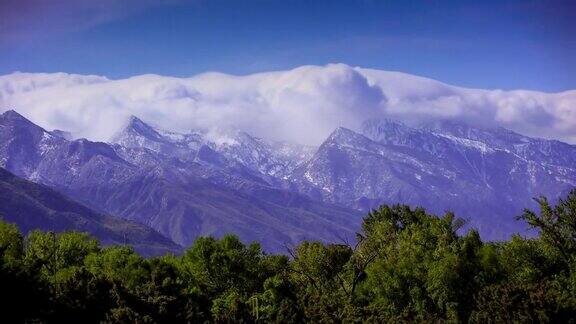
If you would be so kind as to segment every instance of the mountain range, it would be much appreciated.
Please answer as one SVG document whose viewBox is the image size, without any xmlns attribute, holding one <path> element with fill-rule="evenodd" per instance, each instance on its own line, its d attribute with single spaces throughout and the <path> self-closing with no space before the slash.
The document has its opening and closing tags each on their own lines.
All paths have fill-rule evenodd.
<svg viewBox="0 0 576 324">
<path fill-rule="evenodd" d="M 563 195 L 576 186 L 576 146 L 556 141 L 528 138 L 502 128 L 480 129 L 453 122 L 437 122 L 414 128 L 389 120 L 372 121 L 365 122 L 361 134 L 340 127 L 323 143 L 312 158 L 294 171 L 291 179 L 301 191 L 315 198 L 367 211 L 383 203 L 405 203 L 415 206 L 421 206 L 436 214 L 451 211 L 468 220 L 468 225 L 478 229 L 485 239 L 503 239 L 516 232 L 523 232 L 524 228 L 512 218 L 527 207 L 535 207 L 532 198 L 542 196 L 555 198 Z"/>
<path fill-rule="evenodd" d="M 217 135 L 201 129 L 180 133 L 155 127 L 134 116 L 130 117 L 108 143 L 79 139 L 74 140 L 63 131 L 47 131 L 14 111 L 7 111 L 0 116 L 0 165 L 20 177 L 49 187 L 94 210 L 149 226 L 182 246 L 190 245 L 197 236 L 235 233 L 244 241 L 258 240 L 268 251 L 283 251 L 286 246 L 308 239 L 336 242 L 353 242 L 363 214 L 383 203 L 405 203 L 426 208 L 435 214 L 451 211 L 469 220 L 468 225 L 477 228 L 485 239 L 503 239 L 514 233 L 525 231 L 525 227 L 513 220 L 524 207 L 533 207 L 532 198 L 542 195 L 555 199 L 576 186 L 576 146 L 557 141 L 527 137 L 502 128 L 483 128 L 455 121 L 437 121 L 411 126 L 389 119 L 366 119 L 357 131 L 341 127 L 336 129 L 318 146 L 262 139 L 243 131 L 223 130 Z"/>
<path fill-rule="evenodd" d="M 359 211 L 314 200 L 304 195 L 272 185 L 267 179 L 277 179 L 258 171 L 262 164 L 288 163 L 289 155 L 285 150 L 275 156 L 260 157 L 253 151 L 246 156 L 240 154 L 243 147 L 235 147 L 241 143 L 251 148 L 262 143 L 246 134 L 239 134 L 236 142 L 216 144 L 200 141 L 194 136 L 162 135 L 136 118 L 131 118 L 123 131 L 116 138 L 116 143 L 94 142 L 84 139 L 70 141 L 43 129 L 12 110 L 0 116 L 0 165 L 19 176 L 51 187 L 91 208 L 150 226 L 180 245 L 188 246 L 200 235 L 222 235 L 233 232 L 245 241 L 258 240 L 270 251 L 284 251 L 285 246 L 306 239 L 317 239 L 328 241 L 351 239 L 361 219 Z M 262 152 L 269 152 L 267 147 L 261 146 Z M 241 163 L 243 156 L 248 162 Z"/>
</svg>

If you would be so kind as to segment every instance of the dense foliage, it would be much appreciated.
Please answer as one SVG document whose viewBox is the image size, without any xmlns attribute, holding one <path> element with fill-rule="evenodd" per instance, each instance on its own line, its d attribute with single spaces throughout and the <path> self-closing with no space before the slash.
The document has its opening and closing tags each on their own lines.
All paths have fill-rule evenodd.
<svg viewBox="0 0 576 324">
<path fill-rule="evenodd" d="M 49 322 L 179 323 L 184 322 L 445 322 L 576 322 L 576 190 L 552 207 L 545 198 L 539 199 L 540 213 L 526 210 L 519 218 L 537 230 L 538 238 L 514 237 L 506 242 L 482 242 L 477 232 L 472 230 L 460 236 L 462 222 L 449 213 L 442 217 L 429 216 L 423 209 L 412 209 L 407 206 L 383 206 L 367 215 L 355 245 L 304 242 L 289 251 L 289 256 L 265 254 L 257 243 L 246 246 L 232 235 L 219 239 L 201 237 L 183 255 L 144 259 L 127 246 L 100 247 L 98 242 L 86 234 L 73 232 L 55 234 L 36 231 L 24 238 L 14 225 L 0 222 L 0 277 L 2 316 L 10 322 L 38 321 Z"/>
</svg>

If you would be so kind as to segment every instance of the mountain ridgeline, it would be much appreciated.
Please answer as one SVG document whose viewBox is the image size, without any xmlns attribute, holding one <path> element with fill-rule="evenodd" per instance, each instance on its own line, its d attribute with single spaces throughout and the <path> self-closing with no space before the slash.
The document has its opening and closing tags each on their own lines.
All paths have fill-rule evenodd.
<svg viewBox="0 0 576 324">
<path fill-rule="evenodd" d="M 258 240 L 267 251 L 284 251 L 286 246 L 311 238 L 326 242 L 352 241 L 360 227 L 362 215 L 383 203 L 404 203 L 427 208 L 430 212 L 439 214 L 449 210 L 467 218 L 469 226 L 477 228 L 485 240 L 507 239 L 513 233 L 526 231 L 526 226 L 513 220 L 524 208 L 536 206 L 532 198 L 543 195 L 555 200 L 576 186 L 576 146 L 556 141 L 531 138 L 503 129 L 483 129 L 451 122 L 435 122 L 414 128 L 391 120 L 368 120 L 359 131 L 338 127 L 318 148 L 260 139 L 243 132 L 229 132 L 218 137 L 198 131 L 182 134 L 157 129 L 133 116 L 108 144 L 84 139 L 71 140 L 63 131 L 48 132 L 12 110 L 0 115 L 0 165 L 18 176 L 50 187 L 95 210 L 147 225 L 181 245 L 189 246 L 197 236 L 235 233 L 244 241 Z"/>
</svg>

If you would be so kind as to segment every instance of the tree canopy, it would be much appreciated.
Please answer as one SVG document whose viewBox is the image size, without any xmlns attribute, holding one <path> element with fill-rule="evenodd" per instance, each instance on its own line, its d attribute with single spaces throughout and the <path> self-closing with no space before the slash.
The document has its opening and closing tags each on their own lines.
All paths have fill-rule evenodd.
<svg viewBox="0 0 576 324">
<path fill-rule="evenodd" d="M 266 254 L 257 243 L 246 245 L 232 234 L 221 238 L 201 237 L 180 256 L 170 255 L 146 259 L 127 246 L 101 246 L 98 241 L 85 233 L 71 232 L 58 233 L 34 231 L 23 237 L 15 225 L 0 222 L 0 277 L 2 316 L 7 322 L 37 321 L 50 323 L 73 322 L 147 323 L 234 322 L 322 323 L 359 322 L 467 322 L 474 323 L 497 322 L 576 322 L 576 190 L 553 206 L 544 196 L 538 199 L 540 211 L 525 210 L 518 218 L 539 233 L 536 237 L 514 236 L 505 242 L 483 242 L 476 230 L 462 231 L 462 220 L 449 213 L 440 217 L 404 205 L 384 206 L 367 214 L 355 243 L 327 244 L 308 240 L 288 250 L 286 255 Z"/>
</svg>

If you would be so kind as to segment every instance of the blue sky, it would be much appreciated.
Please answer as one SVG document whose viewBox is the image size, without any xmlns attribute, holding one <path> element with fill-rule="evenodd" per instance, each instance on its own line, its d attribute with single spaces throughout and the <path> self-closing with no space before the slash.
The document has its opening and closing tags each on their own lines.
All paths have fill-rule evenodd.
<svg viewBox="0 0 576 324">
<path fill-rule="evenodd" d="M 105 75 L 113 79 L 147 73 L 178 76 L 188 76 L 207 71 L 217 71 L 240 74 L 291 68 L 307 64 L 345 63 L 350 65 L 405 72 L 429 77 L 452 84 L 470 87 L 554 91 L 576 89 L 576 22 L 572 16 L 576 11 L 576 1 L 351 1 L 266 1 L 154 0 L 94 1 L 1 0 L 0 5 L 0 75 L 15 71 L 34 72 L 62 72 Z"/>
</svg>

